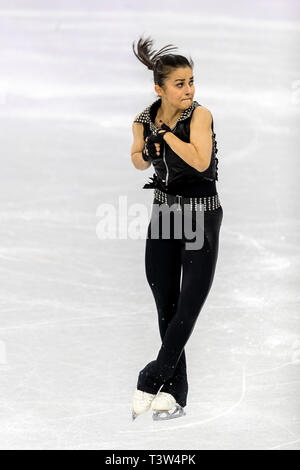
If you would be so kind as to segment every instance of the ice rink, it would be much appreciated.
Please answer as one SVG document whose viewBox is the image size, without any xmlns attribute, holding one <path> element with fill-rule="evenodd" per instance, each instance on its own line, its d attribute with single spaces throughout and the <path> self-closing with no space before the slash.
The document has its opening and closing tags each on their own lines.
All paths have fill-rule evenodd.
<svg viewBox="0 0 300 470">
<path fill-rule="evenodd" d="M 207 2 L 191 0 L 188 4 L 168 0 L 157 6 L 152 2 L 121 1 L 109 2 L 100 1 L 1 1 L 0 12 L 0 122 L 1 169 L 0 200 L 0 286 L 0 449 L 300 449 L 300 340 L 299 309 L 300 220 L 299 216 L 300 12 L 298 1 Z M 194 59 L 195 100 L 212 111 L 219 152 L 219 179 L 217 187 L 224 213 L 220 236 L 219 256 L 213 286 L 186 347 L 189 387 L 186 417 L 161 423 L 152 421 L 150 411 L 132 423 L 130 407 L 139 371 L 158 354 L 160 340 L 155 303 L 145 276 L 144 258 L 145 238 L 99 239 L 97 232 L 99 204 L 110 203 L 118 209 L 120 195 L 130 204 L 143 203 L 150 213 L 153 191 L 141 189 L 154 170 L 137 171 L 130 158 L 133 117 L 156 99 L 152 72 L 137 60 L 130 46 L 142 36 L 152 36 L 156 50 L 173 43 L 180 53 Z"/>
</svg>

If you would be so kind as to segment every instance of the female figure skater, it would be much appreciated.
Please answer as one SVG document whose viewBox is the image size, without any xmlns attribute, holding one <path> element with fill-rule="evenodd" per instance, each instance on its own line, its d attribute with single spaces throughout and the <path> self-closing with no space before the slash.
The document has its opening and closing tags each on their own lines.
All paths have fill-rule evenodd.
<svg viewBox="0 0 300 470">
<path fill-rule="evenodd" d="M 184 56 L 164 53 L 168 50 L 178 48 L 171 45 L 166 46 L 158 52 L 151 52 L 152 40 L 139 38 L 137 52 L 133 49 L 135 56 L 154 73 L 155 90 L 159 98 L 135 117 L 132 127 L 134 139 L 131 151 L 131 157 L 134 167 L 143 171 L 153 165 L 155 171 L 151 183 L 145 184 L 143 188 L 154 188 L 154 196 L 151 219 L 148 229 L 145 251 L 146 276 L 154 297 L 157 309 L 160 334 L 162 343 L 156 359 L 148 363 L 139 373 L 137 384 L 132 403 L 132 419 L 151 408 L 154 412 L 153 419 L 168 419 L 184 415 L 188 390 L 186 359 L 184 348 L 194 328 L 196 321 L 210 290 L 213 281 L 218 254 L 219 234 L 223 216 L 223 211 L 216 188 L 217 172 L 217 150 L 212 116 L 210 111 L 193 99 L 195 91 L 193 73 L 193 60 L 188 61 Z M 200 249 L 187 249 L 185 234 L 180 237 L 174 237 L 174 218 L 170 217 L 170 236 L 166 239 L 159 231 L 159 236 L 152 237 L 152 224 L 154 220 L 161 222 L 161 212 L 158 217 L 153 215 L 154 209 L 161 206 L 176 207 L 184 215 L 185 207 L 190 209 L 195 227 L 196 212 L 202 211 L 203 223 L 203 242 Z"/>
</svg>

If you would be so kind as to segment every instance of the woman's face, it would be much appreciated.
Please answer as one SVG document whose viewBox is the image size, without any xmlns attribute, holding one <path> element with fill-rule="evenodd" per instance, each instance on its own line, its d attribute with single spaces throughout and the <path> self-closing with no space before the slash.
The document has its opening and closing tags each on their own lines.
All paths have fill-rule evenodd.
<svg viewBox="0 0 300 470">
<path fill-rule="evenodd" d="M 194 82 L 193 77 L 193 70 L 189 67 L 181 67 L 172 71 L 165 83 L 164 89 L 158 87 L 156 90 L 168 104 L 173 106 L 177 108 L 185 109 L 191 106 L 195 92 Z"/>
</svg>

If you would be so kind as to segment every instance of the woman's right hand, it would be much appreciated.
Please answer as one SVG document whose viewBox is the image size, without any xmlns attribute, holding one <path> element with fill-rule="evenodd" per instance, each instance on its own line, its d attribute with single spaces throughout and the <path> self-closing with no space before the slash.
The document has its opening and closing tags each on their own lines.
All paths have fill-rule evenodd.
<svg viewBox="0 0 300 470">
<path fill-rule="evenodd" d="M 156 153 L 158 157 L 160 154 L 160 143 L 158 143 L 154 142 L 155 147 L 156 149 Z M 145 141 L 147 144 L 147 142 L 149 138 L 148 136 Z"/>
<path fill-rule="evenodd" d="M 156 159 L 160 157 L 160 143 L 157 143 L 157 138 L 158 137 L 153 134 L 152 134 L 145 139 L 145 144 L 143 152 L 142 152 L 144 160 L 152 162 Z"/>
</svg>

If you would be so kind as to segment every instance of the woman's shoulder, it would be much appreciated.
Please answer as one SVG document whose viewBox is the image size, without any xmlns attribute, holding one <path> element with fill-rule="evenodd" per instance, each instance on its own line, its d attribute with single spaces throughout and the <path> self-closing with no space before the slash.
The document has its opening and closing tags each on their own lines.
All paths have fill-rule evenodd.
<svg viewBox="0 0 300 470">
<path fill-rule="evenodd" d="M 148 106 L 142 111 L 135 116 L 134 121 L 134 122 L 143 123 L 149 123 L 150 117 L 150 110 L 151 106 L 152 105 Z"/>
<path fill-rule="evenodd" d="M 153 102 L 149 105 L 141 112 L 135 116 L 134 121 L 135 122 L 136 122 L 144 124 L 149 124 L 151 127 L 151 120 L 153 111 L 155 114 L 155 111 L 159 105 L 161 101 L 160 97 L 159 99 Z"/>
<path fill-rule="evenodd" d="M 139 123 L 142 121 L 139 119 L 142 113 L 141 112 L 137 114 L 134 118 L 133 122 L 135 122 Z"/>
<path fill-rule="evenodd" d="M 149 118 L 148 113 L 147 111 L 143 111 L 139 113 L 138 113 L 135 117 L 133 122 L 136 123 L 145 124 L 149 123 Z"/>
<path fill-rule="evenodd" d="M 206 115 L 210 115 L 212 114 L 210 110 L 206 107 L 205 106 L 200 104 L 196 101 L 194 101 L 194 104 L 193 115 L 196 114 L 201 115 L 199 114 Z"/>
<path fill-rule="evenodd" d="M 202 105 L 197 105 L 199 106 L 195 106 L 195 107 L 192 114 L 192 121 L 198 120 L 200 119 L 201 121 L 206 120 L 209 122 L 212 122 L 212 118 L 213 119 L 211 111 L 206 107 Z"/>
</svg>

